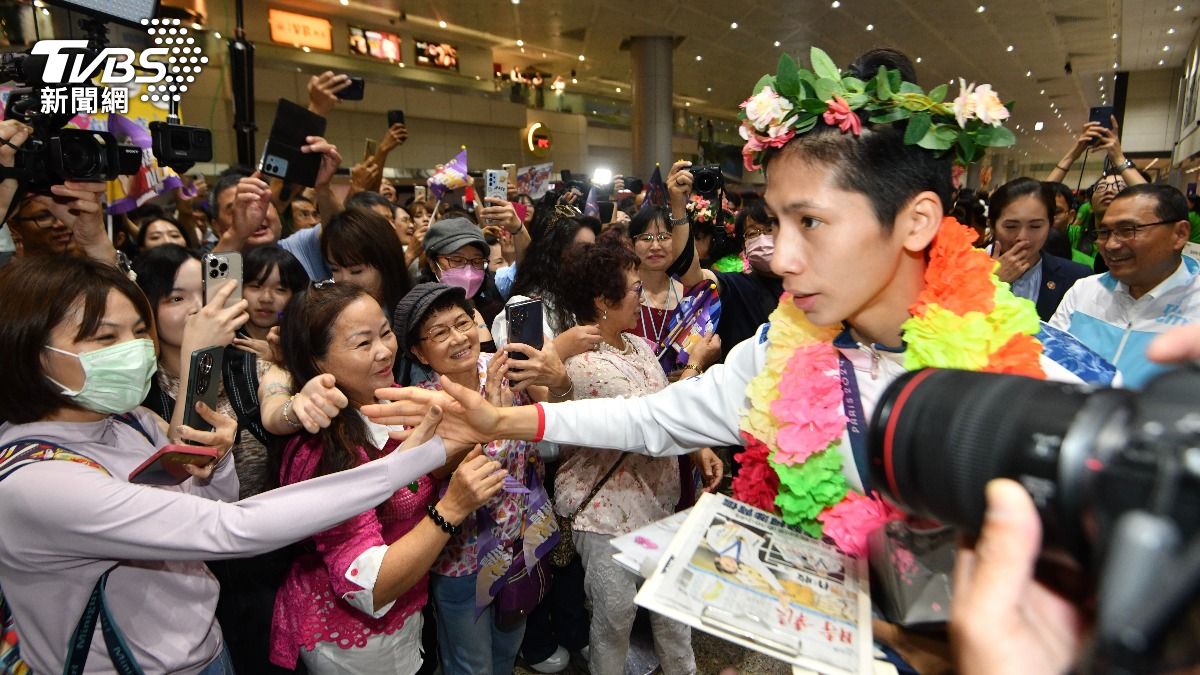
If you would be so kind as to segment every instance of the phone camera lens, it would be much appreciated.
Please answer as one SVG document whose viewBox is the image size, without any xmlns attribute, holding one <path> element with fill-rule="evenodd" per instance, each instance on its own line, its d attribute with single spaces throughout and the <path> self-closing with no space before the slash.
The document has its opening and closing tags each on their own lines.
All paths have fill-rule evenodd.
<svg viewBox="0 0 1200 675">
<path fill-rule="evenodd" d="M 210 270 L 209 274 L 210 278 L 214 279 L 218 277 L 218 271 L 214 269 L 215 270 Z"/>
<path fill-rule="evenodd" d="M 220 264 L 219 269 L 221 273 L 226 273 L 228 270 L 228 265 L 224 263 Z"/>
</svg>

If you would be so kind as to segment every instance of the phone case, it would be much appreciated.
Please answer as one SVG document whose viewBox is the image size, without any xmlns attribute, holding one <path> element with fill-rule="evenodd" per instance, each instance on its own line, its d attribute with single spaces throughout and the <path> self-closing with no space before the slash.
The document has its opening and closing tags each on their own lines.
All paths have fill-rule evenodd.
<svg viewBox="0 0 1200 675">
<path fill-rule="evenodd" d="M 182 467 L 183 463 L 202 466 L 216 459 L 219 453 L 215 448 L 166 445 L 158 450 L 149 458 L 130 473 L 128 479 L 130 483 L 159 486 L 179 485 L 190 476 Z"/>
<path fill-rule="evenodd" d="M 303 153 L 302 149 L 308 136 L 325 136 L 326 119 L 293 102 L 280 98 L 278 102 L 275 117 L 260 162 L 260 169 L 265 175 L 282 179 L 292 184 L 314 187 L 320 168 L 322 155 L 318 153 Z"/>
<path fill-rule="evenodd" d="M 484 196 L 507 200 L 507 193 L 508 173 L 504 170 L 485 170 L 485 187 Z"/>
<path fill-rule="evenodd" d="M 204 301 L 206 306 L 229 280 L 233 280 L 237 284 L 235 289 L 226 302 L 226 308 L 242 300 L 243 272 L 242 254 L 235 252 L 205 254 L 202 260 L 202 282 Z"/>
<path fill-rule="evenodd" d="M 350 77 L 350 85 L 339 91 L 336 95 L 340 100 L 355 101 L 362 100 L 365 92 L 365 79 L 358 77 Z"/>
<path fill-rule="evenodd" d="M 195 410 L 195 403 L 202 400 L 211 410 L 216 410 L 218 395 L 223 374 L 223 363 L 224 347 L 214 346 L 193 352 L 190 359 L 189 372 L 189 384 L 185 401 L 186 406 L 183 421 L 185 425 L 200 431 L 210 431 L 214 428 Z"/>
<path fill-rule="evenodd" d="M 387 112 L 387 121 L 389 128 L 396 124 L 405 124 L 405 115 L 403 110 L 392 110 Z"/>
<path fill-rule="evenodd" d="M 543 306 L 541 300 L 530 300 L 505 306 L 505 313 L 508 330 L 508 343 L 525 344 L 540 350 L 543 346 L 544 341 L 543 326 Z M 527 360 L 526 356 L 518 352 L 510 352 L 510 358 L 518 360 Z"/>
</svg>

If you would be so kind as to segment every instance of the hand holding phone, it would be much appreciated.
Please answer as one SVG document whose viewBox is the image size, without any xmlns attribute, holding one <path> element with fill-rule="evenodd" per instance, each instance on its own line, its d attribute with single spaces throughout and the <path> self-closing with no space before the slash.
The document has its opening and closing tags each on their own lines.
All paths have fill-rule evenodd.
<svg viewBox="0 0 1200 675">
<path fill-rule="evenodd" d="M 537 299 L 510 304 L 505 307 L 505 313 L 508 331 L 508 342 L 528 345 L 541 351 L 544 343 L 543 322 L 543 302 Z M 510 352 L 510 358 L 525 361 L 528 357 L 518 352 Z"/>
<path fill-rule="evenodd" d="M 365 92 L 365 82 L 363 78 L 359 77 L 349 77 L 350 84 L 336 93 L 337 97 L 341 100 L 348 101 L 359 101 L 363 99 Z"/>
<path fill-rule="evenodd" d="M 405 124 L 405 115 L 403 110 L 396 109 L 398 110 L 391 110 L 387 112 L 387 124 L 389 128 L 397 124 Z"/>
<path fill-rule="evenodd" d="M 196 411 L 196 403 L 202 401 L 212 410 L 216 410 L 218 396 L 223 375 L 223 364 L 224 346 L 214 346 L 192 352 L 190 359 L 188 385 L 186 396 L 183 424 L 198 431 L 211 431 L 215 428 Z M 189 441 L 184 441 L 190 444 L 199 444 Z"/>
<path fill-rule="evenodd" d="M 174 445 L 169 444 L 159 449 L 149 458 L 130 473 L 128 477 L 129 482 L 142 485 L 165 486 L 178 485 L 191 476 L 185 466 L 203 467 L 219 459 L 221 453 L 215 448 L 196 446 Z"/>
</svg>

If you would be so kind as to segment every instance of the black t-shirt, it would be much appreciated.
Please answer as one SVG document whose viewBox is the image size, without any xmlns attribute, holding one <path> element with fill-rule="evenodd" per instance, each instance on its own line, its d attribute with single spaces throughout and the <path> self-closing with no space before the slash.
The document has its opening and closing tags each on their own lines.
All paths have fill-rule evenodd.
<svg viewBox="0 0 1200 675">
<path fill-rule="evenodd" d="M 781 279 L 734 272 L 714 272 L 720 285 L 721 315 L 717 330 L 721 341 L 722 363 L 730 350 L 737 344 L 755 335 L 758 327 L 767 322 L 770 314 L 775 308 L 783 291 Z"/>
</svg>

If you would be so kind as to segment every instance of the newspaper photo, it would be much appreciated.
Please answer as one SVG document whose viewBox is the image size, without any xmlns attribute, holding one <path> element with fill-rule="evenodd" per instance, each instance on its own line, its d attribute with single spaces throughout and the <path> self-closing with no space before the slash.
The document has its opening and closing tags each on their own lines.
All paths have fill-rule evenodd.
<svg viewBox="0 0 1200 675">
<path fill-rule="evenodd" d="M 617 552 L 613 554 L 614 560 L 630 571 L 644 578 L 653 571 L 682 525 L 690 514 L 690 508 L 620 536 L 614 537 L 610 542 Z"/>
<path fill-rule="evenodd" d="M 694 507 L 636 597 L 637 604 L 704 631 L 803 668 L 830 674 L 872 672 L 871 613 L 866 562 L 840 553 L 833 546 L 788 528 L 781 518 L 721 495 L 705 494 Z"/>
</svg>

